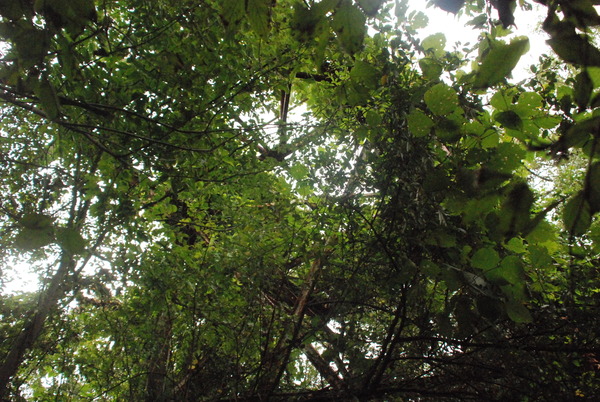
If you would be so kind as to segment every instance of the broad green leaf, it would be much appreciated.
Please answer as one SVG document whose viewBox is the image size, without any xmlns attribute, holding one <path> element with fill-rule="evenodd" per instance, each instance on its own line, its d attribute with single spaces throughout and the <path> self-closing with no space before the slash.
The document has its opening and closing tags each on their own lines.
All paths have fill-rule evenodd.
<svg viewBox="0 0 600 402">
<path fill-rule="evenodd" d="M 596 133 L 600 128 L 600 116 L 596 116 L 579 122 L 569 129 L 563 136 L 561 140 L 566 148 L 577 147 L 581 147 L 587 142 L 590 137 L 590 134 Z"/>
<path fill-rule="evenodd" d="M 246 9 L 248 21 L 252 29 L 259 35 L 264 37 L 269 33 L 270 25 L 270 8 L 273 3 L 272 0 L 246 0 Z"/>
<path fill-rule="evenodd" d="M 585 192 L 587 200 L 590 206 L 590 209 L 592 214 L 600 211 L 600 162 L 596 162 L 591 165 L 586 178 L 586 187 Z"/>
<path fill-rule="evenodd" d="M 585 108 L 589 103 L 593 89 L 594 89 L 592 81 L 587 71 L 584 70 L 580 73 L 579 73 L 575 79 L 574 92 L 574 96 L 576 104 L 581 108 Z"/>
<path fill-rule="evenodd" d="M 518 256 L 510 255 L 502 259 L 501 263 L 497 267 L 486 272 L 486 277 L 493 282 L 498 282 L 505 281 L 511 284 L 515 285 L 523 282 L 525 278 L 525 273 L 523 269 L 523 265 L 521 260 Z"/>
<path fill-rule="evenodd" d="M 572 34 L 550 38 L 547 42 L 560 58 L 567 62 L 582 66 L 600 66 L 600 51 L 588 41 L 585 35 Z"/>
<path fill-rule="evenodd" d="M 534 245 L 530 245 L 529 250 L 529 258 L 531 263 L 534 267 L 544 269 L 549 267 L 552 263 L 552 259 L 546 247 Z"/>
<path fill-rule="evenodd" d="M 305 165 L 300 163 L 295 163 L 289 170 L 290 176 L 296 180 L 301 180 L 305 178 L 308 174 L 309 170 Z"/>
<path fill-rule="evenodd" d="M 422 272 L 423 272 L 431 278 L 437 278 L 441 271 L 440 267 L 435 263 L 429 260 L 423 260 L 420 264 L 420 268 Z"/>
<path fill-rule="evenodd" d="M 520 108 L 538 109 L 543 106 L 543 99 L 541 95 L 535 92 L 525 92 L 521 94 L 520 93 L 517 104 Z"/>
<path fill-rule="evenodd" d="M 585 198 L 584 193 L 580 191 L 565 204 L 563 211 L 563 222 L 566 228 L 572 235 L 577 236 L 585 234 L 591 223 L 592 215 L 590 206 L 588 202 Z"/>
<path fill-rule="evenodd" d="M 374 127 L 376 127 L 380 125 L 382 121 L 383 117 L 377 112 L 373 110 L 369 110 L 366 114 L 365 118 L 368 125 Z"/>
<path fill-rule="evenodd" d="M 362 61 L 357 61 L 354 65 L 350 73 L 350 77 L 354 83 L 363 85 L 368 88 L 373 89 L 377 87 L 380 81 L 381 74 L 379 70 L 372 65 L 366 62 Z"/>
<path fill-rule="evenodd" d="M 518 301 L 512 300 L 508 300 L 510 301 L 505 302 L 505 306 L 507 314 L 511 320 L 517 323 L 530 323 L 534 320 L 530 312 L 524 304 Z"/>
<path fill-rule="evenodd" d="M 85 251 L 86 243 L 84 239 L 78 231 L 72 228 L 64 228 L 57 231 L 56 239 L 62 248 L 67 252 L 73 255 L 81 254 Z"/>
<path fill-rule="evenodd" d="M 427 244 L 435 245 L 440 247 L 447 248 L 456 246 L 457 242 L 456 236 L 441 229 L 438 229 L 429 235 L 426 239 Z"/>
<path fill-rule="evenodd" d="M 473 85 L 476 88 L 486 88 L 494 85 L 505 79 L 512 71 L 517 64 L 522 55 L 528 51 L 530 41 L 526 38 L 514 38 L 510 44 L 495 43 L 489 52 L 484 58 L 474 78 Z"/>
<path fill-rule="evenodd" d="M 496 267 L 500 259 L 498 254 L 496 250 L 491 247 L 485 247 L 476 251 L 474 255 L 471 258 L 471 265 L 476 268 L 486 271 Z"/>
<path fill-rule="evenodd" d="M 437 33 L 431 35 L 427 37 L 421 42 L 421 47 L 422 45 L 424 51 L 432 53 L 437 57 L 441 57 L 445 54 L 446 36 L 442 33 Z"/>
<path fill-rule="evenodd" d="M 435 126 L 435 134 L 442 142 L 446 143 L 450 143 L 458 141 L 462 137 L 461 124 L 464 120 L 462 120 L 455 112 L 447 117 L 443 117 L 438 120 Z"/>
<path fill-rule="evenodd" d="M 14 242 L 15 247 L 24 251 L 31 251 L 46 246 L 54 241 L 53 231 L 51 227 L 47 228 L 35 229 L 24 227 L 17 232 Z"/>
<path fill-rule="evenodd" d="M 335 12 L 332 22 L 332 27 L 335 31 L 344 49 L 350 54 L 354 54 L 360 50 L 361 50 L 366 32 L 366 19 L 364 13 L 350 2 L 344 1 L 340 7 Z"/>
<path fill-rule="evenodd" d="M 445 11 L 455 14 L 462 8 L 465 2 L 465 0 L 433 0 L 433 3 L 438 7 Z"/>
<path fill-rule="evenodd" d="M 47 79 L 41 79 L 34 88 L 34 92 L 40 101 L 42 108 L 50 120 L 54 120 L 58 118 L 60 114 L 60 103 L 58 98 L 53 87 Z"/>
<path fill-rule="evenodd" d="M 408 128 L 413 135 L 417 137 L 421 137 L 425 136 L 429 134 L 434 124 L 433 120 L 420 110 L 414 110 L 408 115 L 407 120 Z"/>
<path fill-rule="evenodd" d="M 455 90 L 443 83 L 438 83 L 427 91 L 424 95 L 425 102 L 429 108 L 434 114 L 443 116 L 449 114 L 458 108 L 458 96 Z"/>
<path fill-rule="evenodd" d="M 518 182 L 512 186 L 503 203 L 501 208 L 500 215 L 499 230 L 506 236 L 511 237 L 520 233 L 527 228 L 530 222 L 530 211 L 534 201 L 534 196 L 532 191 L 526 183 L 522 182 Z"/>
<path fill-rule="evenodd" d="M 419 61 L 419 65 L 421 69 L 424 78 L 431 80 L 438 80 L 440 76 L 443 71 L 443 67 L 439 62 L 434 59 L 430 58 L 424 58 Z"/>
<path fill-rule="evenodd" d="M 523 130 L 523 122 L 520 116 L 515 112 L 511 110 L 508 110 L 495 114 L 494 119 L 504 127 L 509 129 L 516 130 Z"/>
<path fill-rule="evenodd" d="M 490 100 L 490 104 L 494 109 L 502 111 L 509 110 L 513 103 L 512 99 L 513 99 L 515 95 L 514 91 L 510 90 L 500 89 L 492 96 Z"/>
<path fill-rule="evenodd" d="M 502 314 L 503 308 L 502 304 L 498 299 L 491 297 L 483 295 L 478 295 L 475 301 L 476 306 L 478 311 L 481 316 L 487 319 L 492 321 L 496 321 Z"/>
<path fill-rule="evenodd" d="M 42 229 L 47 229 L 52 227 L 53 220 L 50 216 L 42 214 L 33 213 L 29 214 L 23 216 L 20 222 L 21 225 L 26 228 L 35 230 Z"/>
<path fill-rule="evenodd" d="M 518 237 L 513 237 L 505 244 L 505 248 L 516 253 L 524 253 L 528 250 L 525 247 L 522 239 Z"/>
<path fill-rule="evenodd" d="M 423 184 L 423 189 L 428 193 L 443 191 L 447 190 L 451 184 L 450 179 L 444 170 L 434 170 L 425 177 Z"/>
<path fill-rule="evenodd" d="M 47 32 L 39 29 L 27 27 L 23 28 L 19 26 L 11 35 L 11 39 L 14 41 L 22 66 L 28 68 L 40 63 L 44 60 L 50 44 L 50 39 Z"/>
<path fill-rule="evenodd" d="M 379 10 L 383 4 L 385 0 L 357 0 L 358 4 L 367 16 L 372 17 L 376 16 Z"/>
<path fill-rule="evenodd" d="M 503 142 L 495 148 L 487 165 L 488 168 L 494 171 L 508 174 L 513 172 L 514 170 L 522 165 L 522 161 L 525 157 L 526 153 L 524 149 L 519 145 L 512 142 Z"/>
<path fill-rule="evenodd" d="M 237 31 L 240 24 L 245 17 L 246 13 L 245 6 L 245 0 L 228 0 L 230 1 L 223 2 L 222 5 L 221 17 L 227 28 L 231 31 Z"/>
<path fill-rule="evenodd" d="M 414 13 L 414 15 L 412 15 L 411 22 L 411 27 L 416 30 L 424 28 L 428 25 L 429 21 L 429 19 L 425 13 L 419 11 L 419 12 Z"/>
</svg>

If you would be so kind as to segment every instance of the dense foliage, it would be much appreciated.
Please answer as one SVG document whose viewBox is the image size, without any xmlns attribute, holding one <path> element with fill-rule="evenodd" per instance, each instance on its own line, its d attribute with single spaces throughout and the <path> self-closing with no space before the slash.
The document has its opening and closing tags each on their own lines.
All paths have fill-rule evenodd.
<svg viewBox="0 0 600 402">
<path fill-rule="evenodd" d="M 447 51 L 442 33 L 420 40 L 416 32 L 427 24 L 426 14 L 409 11 L 407 0 L 186 0 L 178 1 L 120 0 L 5 0 L 0 3 L 0 36 L 4 44 L 0 64 L 0 251 L 3 284 L 13 267 L 32 266 L 40 278 L 38 293 L 3 293 L 0 299 L 0 397 L 9 400 L 463 400 L 565 400 L 593 398 L 600 385 L 600 228 L 596 214 L 600 209 L 600 51 L 593 42 L 600 19 L 593 0 L 538 0 L 548 16 L 542 22 L 554 54 L 542 56 L 524 82 L 516 83 L 509 76 L 529 46 L 528 38 L 512 34 L 515 7 L 531 10 L 527 0 L 436 0 L 434 6 L 471 17 L 470 25 L 481 32 L 479 43 Z"/>
</svg>

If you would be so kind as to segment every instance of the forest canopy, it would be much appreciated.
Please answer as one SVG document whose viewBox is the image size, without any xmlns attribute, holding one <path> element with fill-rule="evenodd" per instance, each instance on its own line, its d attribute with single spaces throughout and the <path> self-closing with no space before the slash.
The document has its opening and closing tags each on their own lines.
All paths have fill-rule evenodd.
<svg viewBox="0 0 600 402">
<path fill-rule="evenodd" d="M 29 266 L 39 277 L 38 291 L 0 293 L 0 400 L 196 401 L 201 400 L 591 400 L 600 388 L 600 61 L 598 0 L 535 0 L 551 50 L 530 66 L 527 78 L 518 82 L 510 76 L 531 43 L 518 29 L 517 9 L 534 19 L 531 0 L 430 0 L 430 6 L 463 16 L 479 35 L 477 43 L 447 46 L 443 33 L 422 38 L 417 32 L 428 24 L 427 13 L 411 11 L 408 0 L 70 0 L 3 0 L 0 5 L 0 288 L 4 288 L 14 270 Z"/>
</svg>

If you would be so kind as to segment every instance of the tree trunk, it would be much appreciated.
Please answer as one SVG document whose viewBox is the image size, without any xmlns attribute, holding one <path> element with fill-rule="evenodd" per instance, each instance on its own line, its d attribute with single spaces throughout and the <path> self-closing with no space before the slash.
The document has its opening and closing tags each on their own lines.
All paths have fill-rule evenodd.
<svg viewBox="0 0 600 402">
<path fill-rule="evenodd" d="M 74 268 L 74 261 L 72 257 L 62 254 L 61 261 L 58 269 L 53 277 L 47 290 L 41 295 L 36 309 L 30 313 L 31 319 L 16 338 L 5 360 L 0 367 L 0 400 L 4 400 L 9 390 L 9 384 L 11 380 L 15 375 L 23 361 L 25 355 L 32 347 L 41 334 L 48 316 L 55 308 L 59 299 L 63 296 L 65 291 L 61 286 L 68 272 Z"/>
</svg>

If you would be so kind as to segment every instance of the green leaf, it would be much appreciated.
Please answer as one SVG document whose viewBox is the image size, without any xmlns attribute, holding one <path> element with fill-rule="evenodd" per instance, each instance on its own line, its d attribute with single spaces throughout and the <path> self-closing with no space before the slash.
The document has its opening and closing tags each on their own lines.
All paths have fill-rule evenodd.
<svg viewBox="0 0 600 402">
<path fill-rule="evenodd" d="M 230 31 L 236 31 L 244 18 L 246 14 L 245 5 L 245 0 L 230 0 L 222 3 L 221 18 L 224 24 L 228 29 Z"/>
<path fill-rule="evenodd" d="M 535 92 L 525 92 L 521 94 L 520 93 L 517 104 L 520 109 L 540 109 L 543 105 L 543 99 L 541 95 Z"/>
<path fill-rule="evenodd" d="M 301 180 L 305 178 L 308 174 L 309 173 L 309 169 L 303 164 L 299 163 L 292 165 L 289 170 L 290 176 L 296 180 Z"/>
<path fill-rule="evenodd" d="M 42 108 L 50 120 L 54 120 L 58 118 L 60 114 L 60 103 L 58 98 L 53 87 L 47 79 L 41 79 L 34 88 L 34 92 L 40 101 Z"/>
<path fill-rule="evenodd" d="M 447 190 L 451 184 L 450 179 L 445 171 L 441 170 L 433 170 L 426 176 L 423 182 L 423 189 L 428 193 L 443 191 Z"/>
<path fill-rule="evenodd" d="M 509 129 L 516 130 L 523 130 L 523 122 L 520 116 L 516 112 L 509 110 L 495 114 L 494 119 L 504 127 Z"/>
<path fill-rule="evenodd" d="M 579 122 L 572 127 L 562 136 L 561 141 L 566 148 L 577 147 L 582 147 L 587 142 L 590 137 L 590 134 L 596 133 L 600 128 L 600 116 L 596 116 Z"/>
<path fill-rule="evenodd" d="M 52 227 L 53 220 L 50 216 L 42 214 L 33 213 L 31 214 L 24 215 L 21 219 L 19 223 L 25 228 L 35 230 L 44 230 Z"/>
<path fill-rule="evenodd" d="M 495 171 L 503 173 L 510 173 L 514 170 L 522 165 L 522 160 L 525 158 L 526 154 L 523 148 L 519 145 L 512 142 L 503 142 L 496 147 L 487 165 L 488 168 Z"/>
<path fill-rule="evenodd" d="M 465 2 L 465 0 L 433 0 L 433 3 L 438 7 L 445 11 L 455 14 L 462 8 Z"/>
<path fill-rule="evenodd" d="M 576 104 L 581 108 L 585 108 L 589 103 L 592 92 L 594 88 L 592 81 L 587 71 L 585 70 L 578 74 L 575 80 L 574 91 L 574 96 Z"/>
<path fill-rule="evenodd" d="M 372 17 L 376 16 L 379 10 L 385 1 L 386 0 L 357 0 L 358 4 L 367 16 Z"/>
<path fill-rule="evenodd" d="M 504 89 L 500 89 L 494 94 L 490 100 L 490 104 L 494 109 L 503 111 L 506 110 L 510 110 L 513 103 L 512 99 L 514 98 L 516 94 L 513 90 L 509 89 L 508 90 Z"/>
<path fill-rule="evenodd" d="M 494 283 L 505 282 L 515 285 L 523 282 L 525 278 L 525 273 L 523 269 L 523 265 L 521 259 L 517 256 L 513 255 L 509 255 L 502 260 L 498 267 L 488 271 L 485 273 L 487 278 Z"/>
<path fill-rule="evenodd" d="M 419 61 L 419 65 L 421 69 L 424 78 L 431 80 L 438 80 L 440 76 L 443 71 L 443 67 L 439 62 L 434 59 L 430 58 L 424 58 Z"/>
<path fill-rule="evenodd" d="M 438 83 L 427 91 L 424 95 L 425 102 L 429 108 L 434 114 L 443 116 L 449 114 L 458 108 L 458 96 L 455 90 L 443 83 Z"/>
<path fill-rule="evenodd" d="M 481 316 L 487 319 L 492 321 L 496 321 L 501 316 L 503 309 L 502 303 L 498 299 L 491 297 L 483 295 L 478 295 L 475 301 L 476 306 L 478 311 Z"/>
<path fill-rule="evenodd" d="M 437 33 L 429 36 L 422 40 L 421 45 L 424 51 L 429 53 L 433 53 L 436 57 L 441 57 L 445 54 L 446 36 L 442 33 Z"/>
<path fill-rule="evenodd" d="M 416 137 L 423 137 L 429 134 L 434 124 L 433 120 L 420 110 L 414 110 L 408 115 L 407 120 L 408 128 L 411 133 Z"/>
<path fill-rule="evenodd" d="M 344 1 L 340 7 L 336 10 L 332 20 L 332 27 L 335 31 L 343 47 L 348 53 L 352 55 L 362 49 L 364 39 L 366 32 L 366 19 L 364 14 L 358 8 L 348 1 Z"/>
<path fill-rule="evenodd" d="M 476 88 L 486 88 L 494 85 L 505 79 L 512 71 L 517 64 L 522 55 L 528 51 L 530 41 L 526 38 L 514 38 L 509 45 L 496 42 L 484 58 L 474 78 L 473 85 Z"/>
<path fill-rule="evenodd" d="M 516 253 L 523 253 L 527 251 L 525 247 L 522 239 L 518 237 L 513 237 L 505 244 L 505 248 Z"/>
<path fill-rule="evenodd" d="M 31 251 L 46 246 L 54 241 L 54 236 L 52 228 L 36 229 L 32 229 L 25 227 L 21 228 L 15 237 L 15 247 L 24 251 Z"/>
<path fill-rule="evenodd" d="M 517 323 L 530 323 L 534 320 L 530 312 L 524 304 L 518 301 L 514 300 L 510 300 L 505 302 L 505 306 L 507 314 L 511 320 Z"/>
<path fill-rule="evenodd" d="M 363 85 L 368 88 L 373 89 L 377 87 L 380 81 L 381 74 L 379 70 L 372 65 L 366 62 L 358 60 L 360 61 L 356 61 L 350 73 L 351 78 L 354 83 Z"/>
<path fill-rule="evenodd" d="M 585 192 L 587 200 L 590 206 L 590 210 L 592 214 L 600 211 L 600 162 L 596 162 L 591 165 L 589 171 L 587 172 Z"/>
<path fill-rule="evenodd" d="M 84 239 L 81 235 L 76 229 L 70 228 L 63 228 L 56 233 L 56 239 L 62 248 L 67 252 L 73 255 L 80 254 L 84 252 L 86 247 L 86 243 Z"/>
<path fill-rule="evenodd" d="M 246 10 L 248 21 L 252 29 L 260 36 L 265 37 L 269 33 L 270 27 L 270 8 L 273 0 L 246 0 Z"/>
<path fill-rule="evenodd" d="M 37 29 L 28 27 L 17 27 L 14 33 L 11 33 L 11 38 L 14 42 L 22 65 L 22 67 L 28 68 L 40 63 L 44 60 L 50 45 L 50 39 L 47 31 Z"/>
<path fill-rule="evenodd" d="M 563 221 L 566 228 L 572 235 L 577 236 L 585 234 L 591 223 L 592 215 L 590 206 L 582 191 L 580 191 L 565 204 L 563 211 Z"/>
<path fill-rule="evenodd" d="M 471 258 L 471 265 L 476 268 L 486 271 L 496 267 L 500 259 L 498 253 L 491 247 L 487 247 L 477 250 Z"/>
<path fill-rule="evenodd" d="M 600 66 L 600 51 L 590 43 L 585 35 L 580 35 L 572 33 L 574 34 L 560 36 L 551 38 L 547 42 L 560 58 L 567 62 L 582 66 Z"/>
<path fill-rule="evenodd" d="M 531 245 L 529 248 L 530 253 L 529 258 L 531 263 L 534 267 L 543 269 L 546 268 L 552 264 L 552 259 L 548 252 L 548 250 L 546 247 L 534 245 Z"/>
<path fill-rule="evenodd" d="M 534 196 L 532 191 L 525 182 L 518 182 L 513 185 L 502 205 L 502 207 L 499 215 L 500 219 L 499 226 L 499 230 L 506 236 L 512 237 L 520 233 L 527 228 L 530 221 L 530 211 L 534 201 Z"/>
<path fill-rule="evenodd" d="M 441 273 L 441 269 L 440 268 L 436 263 L 429 260 L 424 260 L 420 263 L 420 267 L 421 271 L 431 278 L 437 278 L 440 273 Z"/>
</svg>

